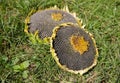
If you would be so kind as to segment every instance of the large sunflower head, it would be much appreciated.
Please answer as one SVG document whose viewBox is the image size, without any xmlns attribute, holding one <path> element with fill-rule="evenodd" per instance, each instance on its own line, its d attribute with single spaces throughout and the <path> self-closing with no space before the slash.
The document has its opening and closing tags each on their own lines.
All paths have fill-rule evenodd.
<svg viewBox="0 0 120 83">
<path fill-rule="evenodd" d="M 97 50 L 94 39 L 91 36 L 88 32 L 81 28 L 79 26 L 72 23 L 65 23 L 63 24 L 62 24 L 54 28 L 53 33 L 51 39 L 51 50 L 53 57 L 57 63 L 61 68 L 73 73 L 78 74 L 76 73 L 80 73 L 81 75 L 86 72 L 94 66 L 96 65 L 98 53 Z"/>
</svg>

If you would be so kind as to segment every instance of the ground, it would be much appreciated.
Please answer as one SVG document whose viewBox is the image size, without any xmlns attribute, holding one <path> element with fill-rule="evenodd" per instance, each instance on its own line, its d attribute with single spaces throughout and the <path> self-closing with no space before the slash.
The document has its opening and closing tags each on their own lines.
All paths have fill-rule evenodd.
<svg viewBox="0 0 120 83">
<path fill-rule="evenodd" d="M 66 82 L 73 83 L 120 83 L 120 1 L 118 0 L 0 0 L 0 82 L 4 83 L 48 83 L 68 83 Z M 64 71 L 58 67 L 58 66 L 51 56 L 49 49 L 49 45 L 40 44 L 38 43 L 34 43 L 34 44 L 30 42 L 27 36 L 24 32 L 24 28 L 25 26 L 24 21 L 29 12 L 34 8 L 35 9 L 45 9 L 53 6 L 56 5 L 60 8 L 61 8 L 65 7 L 63 6 L 67 4 L 71 12 L 75 12 L 77 13 L 77 17 L 81 18 L 83 22 L 86 26 L 85 28 L 91 33 L 92 33 L 94 38 L 95 38 L 99 52 L 98 63 L 93 69 L 86 73 L 82 76 L 74 74 Z"/>
</svg>

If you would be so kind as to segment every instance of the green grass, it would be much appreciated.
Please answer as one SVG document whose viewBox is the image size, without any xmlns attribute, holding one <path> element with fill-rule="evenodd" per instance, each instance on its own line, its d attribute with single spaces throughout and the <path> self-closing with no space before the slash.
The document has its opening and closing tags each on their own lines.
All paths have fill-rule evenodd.
<svg viewBox="0 0 120 83">
<path fill-rule="evenodd" d="M 77 1 L 71 0 L 72 1 L 66 0 L 13 0 L 0 0 L 0 82 L 5 83 L 45 83 L 67 83 L 65 82 L 75 83 L 120 83 L 120 1 L 118 0 L 75 0 Z M 37 9 L 43 9 L 56 5 L 60 8 L 64 8 L 62 7 L 66 4 L 68 4 L 70 11 L 75 12 L 76 12 L 78 17 L 82 19 L 84 24 L 86 24 L 86 29 L 93 34 L 96 41 L 99 52 L 99 55 L 98 62 L 97 66 L 82 76 L 73 74 L 62 70 L 58 66 L 53 59 L 49 51 L 49 45 L 41 45 L 37 43 L 33 45 L 29 40 L 25 33 L 24 32 L 24 21 L 26 17 L 31 10 L 32 8 Z"/>
</svg>

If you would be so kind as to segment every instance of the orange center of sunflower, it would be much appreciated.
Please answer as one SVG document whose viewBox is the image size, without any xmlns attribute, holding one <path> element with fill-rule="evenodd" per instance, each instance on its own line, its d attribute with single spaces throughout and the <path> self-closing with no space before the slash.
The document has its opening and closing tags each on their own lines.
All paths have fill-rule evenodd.
<svg viewBox="0 0 120 83">
<path fill-rule="evenodd" d="M 83 37 L 79 36 L 73 36 L 70 38 L 70 42 L 73 47 L 74 50 L 78 52 L 82 55 L 85 51 L 88 51 L 89 42 L 84 39 Z"/>
<path fill-rule="evenodd" d="M 62 20 L 63 17 L 61 13 L 52 13 L 52 15 L 51 15 L 53 20 L 58 21 Z"/>
</svg>

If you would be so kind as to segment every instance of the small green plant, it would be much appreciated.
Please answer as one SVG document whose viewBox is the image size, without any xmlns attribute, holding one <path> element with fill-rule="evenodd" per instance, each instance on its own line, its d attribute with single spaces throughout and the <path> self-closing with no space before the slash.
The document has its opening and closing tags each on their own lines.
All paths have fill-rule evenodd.
<svg viewBox="0 0 120 83">
<path fill-rule="evenodd" d="M 15 65 L 13 66 L 14 72 L 19 72 L 25 70 L 28 66 L 29 68 L 30 63 L 29 65 L 29 61 L 25 61 L 17 65 Z"/>
</svg>

